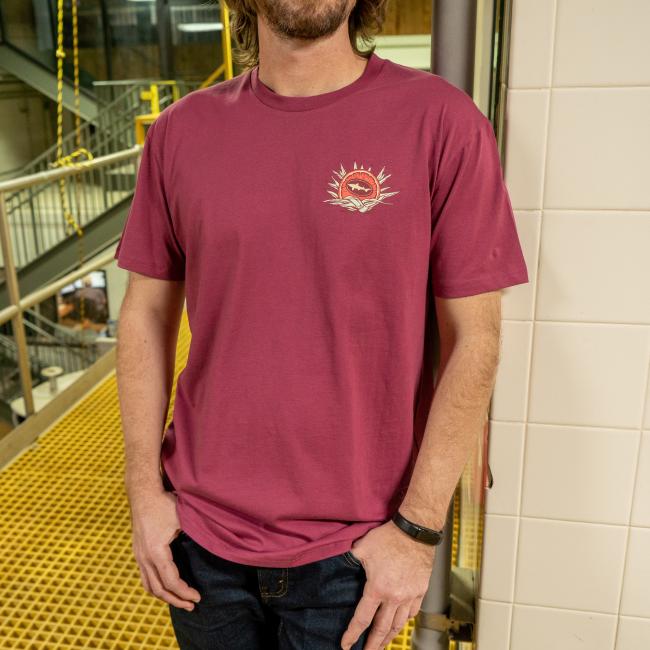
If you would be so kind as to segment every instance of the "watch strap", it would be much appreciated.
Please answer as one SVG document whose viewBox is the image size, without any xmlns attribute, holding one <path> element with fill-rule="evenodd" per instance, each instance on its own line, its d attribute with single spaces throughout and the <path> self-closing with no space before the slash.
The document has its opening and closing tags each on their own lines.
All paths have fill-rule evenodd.
<svg viewBox="0 0 650 650">
<path fill-rule="evenodd" d="M 409 520 L 396 511 L 391 519 L 399 528 L 412 537 L 417 540 L 432 545 L 436 545 L 440 544 L 443 538 L 443 530 L 436 530 L 419 525 Z"/>
</svg>

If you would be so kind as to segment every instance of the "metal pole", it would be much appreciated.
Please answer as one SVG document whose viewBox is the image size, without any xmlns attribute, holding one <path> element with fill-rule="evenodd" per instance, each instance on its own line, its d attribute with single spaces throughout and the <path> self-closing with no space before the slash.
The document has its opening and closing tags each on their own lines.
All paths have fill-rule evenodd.
<svg viewBox="0 0 650 650">
<path fill-rule="evenodd" d="M 105 57 L 106 69 L 106 76 L 107 80 L 113 80 L 113 63 L 112 58 L 113 54 L 112 47 L 112 38 L 111 31 L 112 27 L 110 23 L 110 16 L 106 4 L 106 0 L 100 0 L 100 12 L 102 23 L 102 33 Z"/>
<path fill-rule="evenodd" d="M 411 647 L 415 650 L 447 650 L 449 646 L 449 638 L 446 632 L 428 628 L 424 623 L 429 616 L 441 615 L 447 611 L 449 604 L 449 598 L 451 579 L 450 573 L 452 558 L 453 519 L 453 500 L 449 506 L 444 527 L 445 534 L 442 542 L 437 548 L 429 588 L 423 600 L 421 607 L 411 639 Z"/>
<path fill-rule="evenodd" d="M 158 32 L 159 57 L 160 65 L 160 76 L 164 79 L 171 79 L 175 78 L 174 65 L 174 56 L 172 39 L 171 10 L 169 6 L 168 0 L 156 0 L 155 8 Z"/>
<path fill-rule="evenodd" d="M 476 0 L 432 0 L 432 18 L 431 31 L 432 37 L 430 69 L 472 96 L 474 88 L 474 67 L 476 28 Z M 453 500 L 448 506 L 443 543 L 436 549 L 436 557 L 428 591 L 422 603 L 410 644 L 414 650 L 446 650 L 449 646 L 449 634 L 426 626 L 427 619 L 435 620 L 449 612 L 449 598 L 451 583 L 451 569 L 454 507 Z"/>
<path fill-rule="evenodd" d="M 471 95 L 473 91 L 474 65 L 476 29 L 476 0 L 433 0 L 432 22 L 431 70 L 465 91 Z"/>
<path fill-rule="evenodd" d="M 13 256 L 7 216 L 4 192 L 0 192 L 0 240 L 4 262 L 4 271 L 10 303 L 19 308 L 12 318 L 12 329 L 17 348 L 17 358 L 23 394 L 23 398 L 25 409 L 25 416 L 27 417 L 35 413 L 31 379 L 31 369 L 28 356 L 27 344 L 23 322 L 23 313 L 20 307 L 20 297 L 18 281 Z"/>
</svg>

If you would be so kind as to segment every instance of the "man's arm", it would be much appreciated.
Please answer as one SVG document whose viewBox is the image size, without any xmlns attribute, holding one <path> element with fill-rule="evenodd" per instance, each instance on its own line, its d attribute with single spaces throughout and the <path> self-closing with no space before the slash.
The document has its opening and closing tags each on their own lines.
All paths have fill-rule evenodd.
<svg viewBox="0 0 650 650">
<path fill-rule="evenodd" d="M 131 512 L 133 551 L 140 570 L 142 583 L 146 591 L 178 607 L 192 608 L 191 600 L 198 599 L 199 593 L 181 580 L 172 558 L 169 544 L 179 528 L 174 495 L 164 489 L 160 468 L 161 441 L 173 383 L 176 345 L 185 295 L 183 281 L 170 281 L 130 272 L 128 288 L 120 310 L 117 350 L 117 380 L 125 447 L 125 485 Z"/>
<path fill-rule="evenodd" d="M 117 349 L 116 372 L 125 446 L 125 484 L 129 498 L 143 492 L 157 492 L 163 489 L 159 466 L 162 436 L 172 388 L 177 336 L 184 299 L 184 283 L 160 280 L 129 271 L 129 283 L 120 311 Z"/>
<path fill-rule="evenodd" d="M 399 510 L 405 517 L 424 526 L 439 529 L 443 527 L 450 500 L 464 467 L 482 429 L 494 384 L 499 354 L 501 305 L 499 290 L 460 298 L 435 298 L 441 345 L 439 375 L 424 434 L 408 488 Z M 381 650 L 396 636 L 409 618 L 417 614 L 428 588 L 437 547 L 414 540 L 390 520 L 372 529 L 352 545 L 352 552 L 361 561 L 367 575 L 364 591 L 341 642 L 341 649 L 349 650 L 366 628 L 372 625 L 364 650 Z"/>
<path fill-rule="evenodd" d="M 399 510 L 402 515 L 414 522 L 430 528 L 440 529 L 444 526 L 449 505 L 458 481 L 483 429 L 491 395 L 494 388 L 500 348 L 501 291 L 494 291 L 466 297 L 446 299 L 436 297 L 435 302 L 440 338 L 440 365 L 438 379 L 423 438 L 408 489 Z"/>
</svg>

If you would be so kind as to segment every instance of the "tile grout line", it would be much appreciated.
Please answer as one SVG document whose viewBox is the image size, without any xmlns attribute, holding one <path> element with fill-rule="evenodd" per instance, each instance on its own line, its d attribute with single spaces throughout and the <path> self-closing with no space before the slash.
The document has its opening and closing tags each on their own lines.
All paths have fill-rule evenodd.
<svg viewBox="0 0 650 650">
<path fill-rule="evenodd" d="M 536 515 L 525 515 L 521 516 L 514 514 L 492 512 L 489 516 L 505 519 L 520 519 L 532 521 L 561 522 L 560 523 L 582 525 L 621 528 L 627 528 L 630 526 L 626 523 L 613 523 L 598 521 L 592 521 L 580 519 L 571 519 L 548 516 Z M 635 526 L 636 529 L 650 530 L 650 525 L 646 526 Z"/>
<path fill-rule="evenodd" d="M 615 326 L 643 328 L 647 328 L 649 323 L 643 322 L 625 322 L 603 321 L 583 320 L 585 321 L 548 319 L 541 319 L 536 317 L 532 319 L 505 318 L 501 320 L 504 322 L 519 323 L 532 323 L 534 322 L 547 324 L 569 326 L 573 325 L 582 327 L 586 325 L 601 326 Z"/>
<path fill-rule="evenodd" d="M 650 352 L 647 348 L 646 353 L 647 368 L 642 397 L 644 401 L 641 413 L 639 427 L 639 438 L 637 446 L 636 459 L 636 463 L 634 469 L 634 476 L 632 484 L 632 498 L 626 531 L 625 549 L 623 556 L 623 568 L 619 590 L 616 622 L 614 632 L 614 638 L 615 650 L 618 645 L 618 638 L 621 615 L 621 607 L 623 596 L 632 525 L 632 517 L 636 495 L 637 480 L 640 462 L 639 460 L 644 433 L 644 423 L 648 406 L 647 402 L 648 388 L 650 384 Z"/>
<path fill-rule="evenodd" d="M 513 650 L 513 622 L 515 614 L 517 588 L 519 577 L 518 569 L 521 556 L 521 547 L 520 543 L 524 484 L 524 476 L 528 451 L 528 422 L 530 411 L 532 375 L 533 377 L 536 322 L 538 310 L 538 303 L 542 246 L 542 238 L 544 226 L 544 211 L 546 191 L 548 162 L 548 146 L 550 127 L 553 84 L 555 47 L 557 32 L 557 0 L 553 1 L 553 24 L 551 45 L 549 55 L 550 62 L 549 81 L 549 88 L 546 94 L 546 114 L 544 139 L 543 143 L 544 165 L 541 186 L 541 201 L 540 210 L 539 237 L 537 245 L 537 253 L 535 279 L 533 290 L 533 308 L 530 338 L 530 349 L 528 363 L 527 384 L 524 411 L 524 421 L 521 462 L 521 471 L 519 479 L 519 498 L 515 530 L 515 545 L 513 575 L 512 591 L 511 595 L 512 603 L 508 634 L 509 638 L 508 649 Z"/>
</svg>

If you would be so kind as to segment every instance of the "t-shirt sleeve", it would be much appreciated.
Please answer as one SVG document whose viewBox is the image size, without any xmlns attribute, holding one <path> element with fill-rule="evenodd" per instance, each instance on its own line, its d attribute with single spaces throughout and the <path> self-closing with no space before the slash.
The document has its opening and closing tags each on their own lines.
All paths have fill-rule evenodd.
<svg viewBox="0 0 650 650">
<path fill-rule="evenodd" d="M 437 297 L 450 298 L 468 296 L 528 282 L 528 273 L 517 231 L 510 199 L 505 185 L 494 131 L 489 120 L 476 107 L 476 112 L 447 138 L 440 154 L 433 188 L 432 203 L 432 227 L 430 247 L 430 268 L 433 292 Z"/>
<path fill-rule="evenodd" d="M 160 279 L 173 280 L 185 280 L 185 254 L 175 231 L 164 181 L 161 155 L 162 137 L 163 131 L 159 131 L 163 113 L 148 128 L 146 135 L 136 182 L 135 191 L 123 231 L 114 255 L 118 267 Z"/>
</svg>

